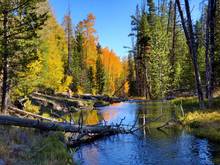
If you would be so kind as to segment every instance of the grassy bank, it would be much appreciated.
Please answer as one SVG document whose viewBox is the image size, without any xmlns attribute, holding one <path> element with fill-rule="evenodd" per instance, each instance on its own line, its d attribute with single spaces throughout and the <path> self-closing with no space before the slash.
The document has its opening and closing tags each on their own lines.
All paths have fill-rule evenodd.
<svg viewBox="0 0 220 165">
<path fill-rule="evenodd" d="M 10 165 L 24 165 L 28 164 L 37 165 L 72 165 L 73 163 L 70 153 L 67 148 L 64 142 L 64 137 L 63 133 L 45 132 L 39 132 L 38 130 L 4 126 L 0 126 L 0 134 L 1 132 L 0 141 L 0 160 L 4 162 L 5 164 Z"/>
<path fill-rule="evenodd" d="M 182 106 L 185 112 L 185 116 L 181 118 L 182 123 L 186 126 L 188 126 L 190 131 L 191 131 L 196 135 L 202 138 L 206 138 L 212 141 L 220 143 L 220 98 L 214 98 L 213 103 L 211 108 L 202 110 L 199 109 L 199 104 L 197 98 L 193 97 L 189 97 L 191 98 L 180 98 L 172 100 L 171 102 L 178 106 Z M 208 107 L 208 103 L 206 99 L 205 102 L 206 107 Z"/>
</svg>

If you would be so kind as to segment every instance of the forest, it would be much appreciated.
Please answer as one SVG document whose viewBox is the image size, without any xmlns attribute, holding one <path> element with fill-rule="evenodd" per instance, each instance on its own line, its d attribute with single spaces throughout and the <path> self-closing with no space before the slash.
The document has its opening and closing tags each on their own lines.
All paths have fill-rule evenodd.
<svg viewBox="0 0 220 165">
<path fill-rule="evenodd" d="M 126 23 L 130 27 L 130 32 L 127 37 L 131 44 L 123 47 L 128 53 L 121 58 L 112 48 L 100 44 L 99 32 L 95 29 L 96 17 L 93 13 L 86 13 L 87 17 L 75 24 L 73 22 L 72 12 L 75 11 L 69 5 L 61 24 L 58 22 L 50 2 L 46 0 L 0 0 L 0 93 L 1 97 L 0 128 L 0 165 L 21 164 L 75 164 L 74 154 L 75 148 L 104 137 L 119 134 L 131 134 L 149 131 L 151 123 L 155 124 L 156 130 L 172 129 L 170 125 L 177 127 L 182 131 L 186 129 L 192 134 L 199 138 L 204 138 L 211 142 L 220 143 L 219 123 L 220 119 L 220 19 L 220 0 L 212 0 L 198 1 L 200 11 L 195 13 L 191 0 L 142 0 L 133 8 L 137 8 L 130 15 L 130 22 Z M 135 110 L 135 122 L 123 125 L 129 112 L 123 112 L 124 116 L 110 124 L 111 120 L 117 113 L 110 110 L 116 105 L 124 107 L 130 105 L 128 109 L 132 107 L 133 103 L 146 109 L 143 113 Z M 162 108 L 168 105 L 176 108 L 176 118 L 164 118 L 163 114 L 155 116 L 160 108 L 151 113 L 151 104 L 158 102 Z M 214 165 L 220 163 L 219 157 L 214 162 Z"/>
</svg>

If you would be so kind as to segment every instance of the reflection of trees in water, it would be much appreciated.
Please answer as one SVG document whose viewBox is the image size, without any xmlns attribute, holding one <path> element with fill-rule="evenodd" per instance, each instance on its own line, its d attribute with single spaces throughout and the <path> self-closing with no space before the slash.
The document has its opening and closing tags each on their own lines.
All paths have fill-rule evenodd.
<svg viewBox="0 0 220 165">
<path fill-rule="evenodd" d="M 117 116 L 118 112 L 117 110 L 113 109 L 108 109 L 108 111 L 104 111 L 102 114 L 102 116 L 105 121 L 109 121 Z"/>
<path fill-rule="evenodd" d="M 81 114 L 83 119 L 83 124 L 86 125 L 94 125 L 98 124 L 101 120 L 100 116 L 99 116 L 97 111 L 96 110 L 92 110 L 90 111 L 82 111 L 75 113 L 74 114 L 74 122 L 77 123 L 80 118 Z"/>
<path fill-rule="evenodd" d="M 91 112 L 87 113 L 85 120 L 86 121 L 84 121 L 86 125 L 94 125 L 98 124 L 100 120 L 99 121 L 99 117 L 97 111 L 89 111 Z"/>
<path fill-rule="evenodd" d="M 114 109 L 109 109 L 105 111 L 104 111 L 101 113 L 100 113 L 96 110 L 87 111 L 83 110 L 75 113 L 73 115 L 75 124 L 76 122 L 77 124 L 81 114 L 83 117 L 83 124 L 86 125 L 96 125 L 100 123 L 101 121 L 106 120 L 104 121 L 109 121 L 116 117 L 118 113 L 118 110 Z M 116 103 L 111 105 L 112 107 L 117 106 L 118 106 L 122 103 Z M 69 116 L 67 116 L 66 117 L 69 121 Z"/>
<path fill-rule="evenodd" d="M 147 103 L 140 105 L 138 111 L 137 110 L 138 116 L 138 122 L 139 126 L 146 125 L 148 126 L 143 129 L 144 136 L 149 130 L 151 134 L 156 134 L 156 136 L 158 136 L 158 130 L 154 129 L 162 125 L 166 122 L 170 120 L 172 118 L 176 118 L 179 111 L 177 108 L 172 105 L 168 103 L 152 102 L 153 103 L 149 102 L 151 103 Z M 173 134 L 173 132 L 177 132 L 173 130 L 173 131 L 162 132 L 159 132 L 159 134 L 163 134 L 160 136 L 168 136 L 165 134 Z M 162 117 L 158 120 L 154 122 L 148 124 L 147 123 L 152 120 L 153 120 L 158 117 L 162 115 Z M 175 134 L 177 133 L 174 133 Z"/>
</svg>

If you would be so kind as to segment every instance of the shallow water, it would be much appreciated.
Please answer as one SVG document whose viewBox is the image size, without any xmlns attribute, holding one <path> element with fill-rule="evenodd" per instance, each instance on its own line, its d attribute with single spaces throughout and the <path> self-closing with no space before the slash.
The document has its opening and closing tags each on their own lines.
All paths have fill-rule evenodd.
<svg viewBox="0 0 220 165">
<path fill-rule="evenodd" d="M 109 124 L 114 123 L 118 123 L 125 117 L 123 124 L 128 125 L 133 125 L 137 119 L 137 126 L 141 126 L 150 119 L 154 119 L 161 115 L 163 117 L 159 120 L 152 123 L 146 128 L 136 132 L 136 135 L 117 135 L 98 140 L 91 144 L 82 146 L 75 152 L 74 159 L 77 164 L 84 165 L 209 165 L 220 164 L 219 157 L 220 159 L 220 145 L 213 144 L 205 139 L 200 139 L 190 134 L 186 131 L 177 129 L 164 129 L 164 131 L 160 131 L 154 128 L 161 125 L 170 119 L 181 113 L 179 109 L 167 103 L 155 102 L 156 103 L 149 102 L 147 103 L 121 103 L 102 108 L 98 111 L 89 112 L 84 115 L 84 123 L 91 125 L 106 121 Z"/>
</svg>

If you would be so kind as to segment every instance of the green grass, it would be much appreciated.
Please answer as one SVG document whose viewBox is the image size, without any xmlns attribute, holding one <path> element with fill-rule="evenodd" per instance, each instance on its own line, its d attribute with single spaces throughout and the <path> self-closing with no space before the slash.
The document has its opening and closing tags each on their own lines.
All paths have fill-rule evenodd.
<svg viewBox="0 0 220 165">
<path fill-rule="evenodd" d="M 194 122 L 200 122 L 201 124 L 213 122 L 220 122 L 220 110 L 219 112 L 215 111 L 207 110 L 207 112 L 201 111 L 196 111 L 187 113 L 182 119 L 183 123 L 186 124 L 190 124 Z"/>
<path fill-rule="evenodd" d="M 220 106 L 220 102 L 219 98 L 214 99 L 213 103 L 213 107 L 209 109 L 199 110 L 198 106 L 199 108 L 198 102 L 196 98 L 184 98 L 186 99 L 180 98 L 182 99 L 177 99 L 173 101 L 172 102 L 177 105 L 182 105 L 183 108 L 186 113 L 186 115 L 185 116 L 180 118 L 180 119 L 185 126 L 189 127 L 191 132 L 197 136 L 202 138 L 206 138 L 212 141 L 220 143 Z M 207 105 L 207 100 L 206 103 Z M 218 107 L 217 105 L 218 102 Z"/>
<path fill-rule="evenodd" d="M 205 100 L 205 105 L 206 109 L 201 110 L 200 108 L 199 110 L 199 103 L 197 97 L 188 97 L 186 98 L 178 98 L 171 101 L 171 103 L 172 103 L 178 106 L 182 106 L 184 110 L 185 114 L 185 116 L 180 118 L 183 124 L 189 128 L 189 130 L 197 136 L 202 138 L 206 138 L 212 141 L 220 143 L 220 97 L 213 98 L 212 107 L 208 108 L 208 100 Z"/>
<path fill-rule="evenodd" d="M 199 104 L 198 99 L 197 97 L 179 97 L 181 98 L 177 98 L 173 100 L 171 100 L 171 104 L 172 103 L 178 106 L 182 105 L 183 109 L 187 111 L 186 112 L 197 110 L 201 109 L 199 108 Z M 215 97 L 217 98 L 213 98 L 212 107 L 208 108 L 212 110 L 216 110 L 220 109 L 220 97 Z M 206 109 L 208 106 L 208 101 L 206 98 L 204 102 L 205 104 Z"/>
</svg>

